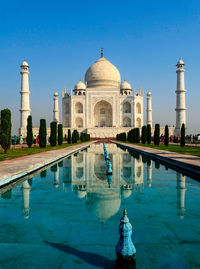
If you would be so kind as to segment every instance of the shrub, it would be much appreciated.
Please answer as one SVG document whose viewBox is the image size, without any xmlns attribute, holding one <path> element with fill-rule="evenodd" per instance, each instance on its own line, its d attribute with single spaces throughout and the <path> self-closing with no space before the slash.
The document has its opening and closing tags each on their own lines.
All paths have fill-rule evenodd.
<svg viewBox="0 0 200 269">
<path fill-rule="evenodd" d="M 46 147 L 46 138 L 47 134 L 46 127 L 46 120 L 44 119 L 40 119 L 40 123 L 39 134 L 39 144 L 40 148 Z"/>
<path fill-rule="evenodd" d="M 169 129 L 167 124 L 165 127 L 165 146 L 168 146 L 169 142 Z"/>
<path fill-rule="evenodd" d="M 51 147 L 52 146 L 56 146 L 57 142 L 57 123 L 58 122 L 54 121 L 53 122 L 52 121 L 50 125 L 51 129 L 50 142 Z"/>
<path fill-rule="evenodd" d="M 31 148 L 31 147 L 33 143 L 33 138 L 32 123 L 32 117 L 30 114 L 27 119 L 27 137 L 26 139 L 28 147 Z"/>
<path fill-rule="evenodd" d="M 142 128 L 142 133 L 141 138 L 142 144 L 146 144 L 147 138 L 147 128 L 148 127 L 144 126 Z"/>
<path fill-rule="evenodd" d="M 185 146 L 185 124 L 183 123 L 181 127 L 181 133 L 180 146 L 183 147 Z"/>
<path fill-rule="evenodd" d="M 151 126 L 149 123 L 147 126 L 147 143 L 150 144 L 151 144 Z"/>
<path fill-rule="evenodd" d="M 155 125 L 154 136 L 154 143 L 155 145 L 159 145 L 160 139 L 160 125 L 158 124 Z"/>
<path fill-rule="evenodd" d="M 5 110 L 1 110 L 0 127 L 0 144 L 4 150 L 5 155 L 7 151 L 10 147 L 11 143 L 11 125 L 12 127 L 11 120 L 11 111 L 8 109 L 3 109 Z"/>
<path fill-rule="evenodd" d="M 58 145 L 62 145 L 63 141 L 63 128 L 62 124 L 58 124 Z"/>
</svg>

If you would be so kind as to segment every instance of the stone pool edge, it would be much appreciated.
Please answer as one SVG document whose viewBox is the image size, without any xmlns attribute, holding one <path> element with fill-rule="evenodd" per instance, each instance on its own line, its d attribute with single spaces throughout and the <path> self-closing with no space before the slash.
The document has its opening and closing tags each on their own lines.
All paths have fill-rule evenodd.
<svg viewBox="0 0 200 269">
<path fill-rule="evenodd" d="M 182 172 L 187 175 L 191 177 L 192 175 L 196 180 L 200 181 L 200 158 L 195 156 L 189 155 L 180 154 L 173 152 L 165 151 L 157 149 L 158 153 L 157 154 L 153 152 L 152 153 L 152 148 L 145 147 L 145 149 L 141 146 L 123 143 L 118 142 L 111 140 L 109 141 L 120 146 L 126 147 L 127 149 L 134 150 L 142 154 L 146 155 L 154 160 L 157 160 L 164 164 L 168 165 L 170 167 L 179 169 L 183 170 Z M 199 164 L 193 164 L 189 163 L 189 160 L 187 160 L 188 156 L 192 159 L 193 158 L 198 158 L 199 160 Z M 184 159 L 184 162 L 179 160 L 175 160 L 175 155 L 178 158 L 182 157 L 180 158 Z M 169 156 L 167 157 L 162 155 L 162 154 L 166 154 L 167 153 L 173 156 Z M 161 155 L 158 155 L 159 152 Z"/>
<path fill-rule="evenodd" d="M 49 151 L 42 153 L 38 153 L 31 155 L 27 155 L 29 156 L 22 157 L 24 161 L 24 159 L 29 159 L 25 157 L 27 157 L 32 158 L 40 156 L 45 156 L 46 152 L 48 154 L 52 152 L 55 153 L 58 153 L 58 155 L 56 157 L 54 156 L 46 161 L 42 160 L 43 161 L 39 160 L 38 163 L 33 164 L 28 166 L 21 171 L 20 168 L 18 172 L 15 171 L 15 172 L 9 174 L 9 176 L 4 174 L 4 176 L 0 174 L 0 188 L 1 188 L 20 179 L 21 178 L 39 170 L 51 164 L 64 158 L 81 150 L 86 148 L 96 142 L 97 141 L 92 141 L 90 142 L 79 145 L 81 146 L 76 147 L 73 149 L 69 150 L 69 152 L 65 152 L 63 153 L 67 148 L 57 150 Z M 17 158 L 18 159 L 13 159 L 16 161 L 20 161 L 21 158 Z M 9 162 L 12 166 L 12 160 L 9 160 Z M 63 152 L 62 153 L 59 154 L 58 152 L 55 151 Z"/>
</svg>

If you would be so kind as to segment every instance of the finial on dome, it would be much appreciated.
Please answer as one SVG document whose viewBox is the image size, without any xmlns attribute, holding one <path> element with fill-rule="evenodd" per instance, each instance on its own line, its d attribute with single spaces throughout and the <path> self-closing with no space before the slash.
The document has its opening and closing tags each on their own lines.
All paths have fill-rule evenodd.
<svg viewBox="0 0 200 269">
<path fill-rule="evenodd" d="M 123 215 L 127 215 L 127 212 L 125 207 L 124 210 Z"/>
<path fill-rule="evenodd" d="M 103 48 L 101 48 L 101 58 L 103 58 L 104 57 L 103 52 Z"/>
</svg>

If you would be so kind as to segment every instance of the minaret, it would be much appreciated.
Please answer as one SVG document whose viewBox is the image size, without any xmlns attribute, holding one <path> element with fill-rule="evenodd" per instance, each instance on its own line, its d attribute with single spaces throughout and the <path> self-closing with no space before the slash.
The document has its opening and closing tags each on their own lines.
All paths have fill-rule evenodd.
<svg viewBox="0 0 200 269">
<path fill-rule="evenodd" d="M 146 114 L 147 112 L 146 117 L 146 123 L 147 125 L 150 124 L 152 128 L 152 99 L 151 92 L 148 92 L 147 95 L 147 105 Z"/>
<path fill-rule="evenodd" d="M 182 59 L 180 58 L 176 65 L 177 69 L 176 71 L 177 75 L 177 80 L 176 99 L 176 110 L 175 108 L 176 114 L 176 122 L 175 135 L 180 135 L 181 133 L 181 127 L 183 123 L 186 124 L 186 112 L 185 95 L 185 91 L 186 93 L 184 82 L 184 74 L 185 70 L 184 69 L 184 65 L 185 65 Z"/>
<path fill-rule="evenodd" d="M 186 188 L 185 184 L 186 186 L 185 180 L 186 180 L 185 176 L 181 175 L 183 174 L 177 173 L 177 188 L 176 186 L 177 190 L 177 212 L 178 216 L 182 219 L 184 218 L 185 210 L 185 196 Z"/>
<path fill-rule="evenodd" d="M 21 90 L 20 92 L 21 96 L 20 121 L 20 128 L 19 132 L 24 136 L 26 136 L 26 133 L 27 119 L 30 114 L 31 111 L 30 106 L 30 99 L 29 94 L 30 96 L 29 85 L 29 66 L 27 62 L 25 61 L 23 61 L 23 62 L 20 67 L 21 67 L 21 73 L 20 71 L 21 77 Z"/>
<path fill-rule="evenodd" d="M 58 98 L 58 94 L 56 91 L 54 94 L 54 104 L 53 117 L 53 121 L 57 121 L 55 122 L 59 123 L 59 111 Z"/>
</svg>

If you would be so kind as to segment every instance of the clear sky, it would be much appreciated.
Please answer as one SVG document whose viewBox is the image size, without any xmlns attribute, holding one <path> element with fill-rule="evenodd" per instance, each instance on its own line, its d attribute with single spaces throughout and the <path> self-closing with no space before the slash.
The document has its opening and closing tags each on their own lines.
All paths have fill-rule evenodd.
<svg viewBox="0 0 200 269">
<path fill-rule="evenodd" d="M 141 86 L 146 94 L 149 89 L 152 93 L 153 113 L 153 123 L 167 124 L 171 126 L 175 124 L 176 63 L 181 56 L 186 64 L 185 81 L 186 87 L 187 125 L 189 134 L 200 132 L 199 116 L 200 98 L 199 86 L 200 82 L 200 1 L 189 0 L 161 0 L 155 1 L 143 0 L 119 1 L 115 0 L 87 1 L 34 1 L 1 1 L 0 14 L 0 109 L 7 108 L 12 110 L 13 132 L 16 133 L 19 126 L 20 88 L 20 66 L 25 57 L 30 66 L 30 100 L 34 126 L 38 126 L 40 118 L 46 118 L 48 123 L 52 121 L 53 101 L 53 92 L 58 91 L 60 98 L 60 111 L 61 109 L 61 92 L 65 85 L 68 91 L 72 88 L 80 78 L 84 79 L 85 72 L 90 65 L 100 57 L 100 48 L 104 47 L 104 56 L 109 60 L 120 70 L 122 80 L 124 76 L 129 83 L 137 89 Z"/>
</svg>

